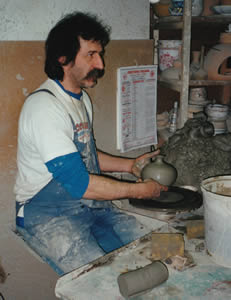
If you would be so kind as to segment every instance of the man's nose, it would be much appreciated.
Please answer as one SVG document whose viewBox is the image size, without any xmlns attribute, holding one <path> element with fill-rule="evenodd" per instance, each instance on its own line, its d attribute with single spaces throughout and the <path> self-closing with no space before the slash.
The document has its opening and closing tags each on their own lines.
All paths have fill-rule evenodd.
<svg viewBox="0 0 231 300">
<path fill-rule="evenodd" d="M 100 56 L 102 55 L 97 54 L 96 56 L 95 54 L 94 67 L 94 68 L 98 69 L 102 69 L 100 70 L 104 69 L 104 61 L 102 57 Z"/>
</svg>

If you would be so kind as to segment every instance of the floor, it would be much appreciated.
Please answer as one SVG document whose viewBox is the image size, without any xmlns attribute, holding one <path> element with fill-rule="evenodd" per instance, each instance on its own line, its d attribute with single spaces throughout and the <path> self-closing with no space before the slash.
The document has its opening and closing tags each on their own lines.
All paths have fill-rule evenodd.
<svg viewBox="0 0 231 300">
<path fill-rule="evenodd" d="M 13 188 L 15 176 L 15 167 L 11 166 L 5 173 L 1 171 L 0 178 L 0 248 L 0 262 L 7 276 L 5 282 L 1 283 L 1 271 L 0 274 L 0 292 L 4 298 L 4 300 L 50 300 L 57 299 L 54 291 L 58 276 L 55 272 L 29 249 L 21 239 L 14 232 L 14 204 L 15 206 Z"/>
</svg>

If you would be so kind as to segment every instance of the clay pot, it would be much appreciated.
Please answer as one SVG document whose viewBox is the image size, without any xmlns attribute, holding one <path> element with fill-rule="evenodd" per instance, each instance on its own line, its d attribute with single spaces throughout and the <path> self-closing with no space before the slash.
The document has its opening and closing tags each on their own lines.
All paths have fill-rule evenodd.
<svg viewBox="0 0 231 300">
<path fill-rule="evenodd" d="M 162 72 L 161 73 L 161 79 L 170 80 L 180 80 L 181 78 L 181 66 L 177 65 L 176 66 L 174 61 L 173 65 L 174 64 L 173 66 L 167 69 Z"/>
<path fill-rule="evenodd" d="M 159 2 L 154 4 L 153 6 L 154 10 L 154 14 L 158 17 L 160 17 L 169 16 L 170 14 L 169 10 L 170 2 L 172 1 L 168 0 L 163 0 Z"/>
<path fill-rule="evenodd" d="M 227 126 L 226 121 L 228 117 L 229 109 L 230 108 L 226 105 L 216 104 L 209 104 L 208 106 L 207 104 L 205 111 L 208 116 L 208 121 L 212 123 L 214 127 L 215 131 L 215 135 L 225 133 L 227 130 Z"/>
<path fill-rule="evenodd" d="M 173 184 L 176 180 L 177 176 L 177 171 L 174 166 L 164 161 L 164 157 L 163 155 L 160 155 L 156 156 L 155 160 L 144 167 L 141 173 L 141 176 L 143 180 L 148 179 L 152 179 L 160 183 L 161 184 L 169 186 Z"/>
<path fill-rule="evenodd" d="M 226 42 L 225 44 L 226 38 L 225 39 L 226 35 L 229 42 L 230 38 L 230 34 L 228 33 L 229 34 L 222 33 L 221 38 L 223 42 L 223 43 L 215 45 L 214 47 L 209 50 L 205 58 L 204 63 L 204 67 L 205 71 L 207 71 L 209 80 L 231 80 L 231 68 L 227 66 L 227 62 L 229 57 L 230 57 L 231 51 L 231 43 Z"/>
<path fill-rule="evenodd" d="M 207 104 L 205 111 L 208 116 L 210 119 L 211 120 L 226 120 L 228 116 L 229 111 L 229 107 L 227 105 L 217 104 L 209 104 L 208 106 Z"/>
<path fill-rule="evenodd" d="M 159 63 L 159 67 L 160 71 L 164 71 L 164 70 L 173 66 L 173 62 L 178 59 L 180 58 L 180 52 L 181 52 L 180 48 L 182 44 L 182 41 L 180 40 L 159 40 L 159 44 L 158 49 L 159 47 L 158 53 Z"/>
<path fill-rule="evenodd" d="M 212 7 L 220 4 L 220 0 L 204 0 L 204 5 L 203 5 L 204 7 L 202 15 L 205 16 L 213 15 L 214 13 L 212 9 Z"/>
<path fill-rule="evenodd" d="M 181 78 L 181 70 L 182 66 L 181 61 L 181 45 L 179 48 L 179 59 L 173 61 L 173 66 L 161 72 L 161 79 L 172 80 L 180 80 Z"/>
<path fill-rule="evenodd" d="M 205 87 L 191 87 L 190 90 L 189 95 L 189 99 L 199 103 L 200 102 L 204 102 L 207 98 L 207 92 Z"/>
</svg>

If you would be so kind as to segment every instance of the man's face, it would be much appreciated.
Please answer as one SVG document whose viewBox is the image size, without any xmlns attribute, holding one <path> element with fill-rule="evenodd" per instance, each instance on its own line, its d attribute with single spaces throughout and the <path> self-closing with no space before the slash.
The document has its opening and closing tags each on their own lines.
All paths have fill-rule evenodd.
<svg viewBox="0 0 231 300">
<path fill-rule="evenodd" d="M 99 42 L 83 40 L 84 39 L 80 38 L 80 49 L 75 59 L 74 63 L 70 63 L 70 66 L 65 74 L 68 78 L 69 82 L 73 88 L 78 89 L 87 88 L 95 86 L 98 78 L 102 77 L 104 73 L 104 64 L 103 57 L 104 53 L 102 47 Z"/>
</svg>

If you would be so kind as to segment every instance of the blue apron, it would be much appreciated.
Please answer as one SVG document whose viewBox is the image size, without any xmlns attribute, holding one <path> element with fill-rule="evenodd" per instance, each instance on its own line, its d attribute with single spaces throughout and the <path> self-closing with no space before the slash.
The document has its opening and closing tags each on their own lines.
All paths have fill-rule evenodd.
<svg viewBox="0 0 231 300">
<path fill-rule="evenodd" d="M 83 199 L 79 200 L 73 198 L 60 183 L 53 179 L 24 205 L 24 217 L 23 222 L 18 222 L 16 217 L 17 230 L 22 234 L 25 240 L 59 275 L 63 274 L 90 262 L 104 255 L 127 244 L 149 232 L 145 227 L 137 222 L 135 218 L 119 211 L 119 210 L 112 205 L 111 201 L 100 201 Z M 74 142 L 90 174 L 100 174 L 99 164 L 91 127 L 90 127 L 90 139 L 88 143 L 84 143 L 80 142 L 74 122 L 71 116 L 70 116 L 74 131 Z M 16 203 L 16 213 L 20 208 L 20 204 Z M 88 127 L 91 125 L 88 117 Z"/>
</svg>

